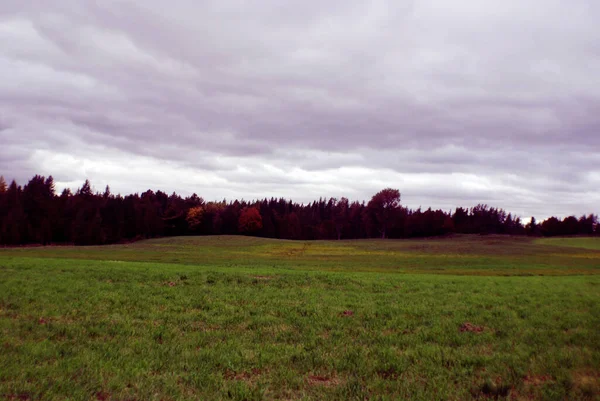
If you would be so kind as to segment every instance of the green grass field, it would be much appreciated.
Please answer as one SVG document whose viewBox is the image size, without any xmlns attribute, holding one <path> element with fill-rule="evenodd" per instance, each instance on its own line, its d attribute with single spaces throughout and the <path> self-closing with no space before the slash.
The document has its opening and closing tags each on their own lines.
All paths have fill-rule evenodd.
<svg viewBox="0 0 600 401">
<path fill-rule="evenodd" d="M 459 236 L 445 239 L 298 242 L 239 237 L 192 237 L 151 240 L 125 245 L 93 247 L 0 248 L 0 399 L 19 400 L 440 400 L 498 399 L 519 400 L 600 400 L 600 238 L 533 240 L 527 238 Z"/>
</svg>

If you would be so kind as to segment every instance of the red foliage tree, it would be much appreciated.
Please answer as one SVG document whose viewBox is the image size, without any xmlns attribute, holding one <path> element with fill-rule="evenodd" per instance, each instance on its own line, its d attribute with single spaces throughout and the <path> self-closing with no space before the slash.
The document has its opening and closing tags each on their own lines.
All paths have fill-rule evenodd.
<svg viewBox="0 0 600 401">
<path fill-rule="evenodd" d="M 251 234 L 256 232 L 262 228 L 262 218 L 258 208 L 254 207 L 246 207 L 241 211 L 238 224 L 238 228 L 240 233 Z"/>
</svg>

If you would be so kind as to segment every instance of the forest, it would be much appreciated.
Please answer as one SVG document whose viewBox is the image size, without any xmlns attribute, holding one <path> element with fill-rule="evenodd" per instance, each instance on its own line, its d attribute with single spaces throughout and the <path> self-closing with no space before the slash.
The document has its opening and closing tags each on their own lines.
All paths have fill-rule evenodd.
<svg viewBox="0 0 600 401">
<path fill-rule="evenodd" d="M 195 194 L 187 197 L 149 190 L 140 194 L 114 195 L 107 186 L 104 192 L 95 193 L 88 179 L 75 193 L 67 189 L 58 194 L 52 177 L 36 175 L 23 186 L 13 181 L 9 184 L 0 176 L 0 245 L 59 244 L 94 245 L 126 242 L 155 237 L 201 235 L 248 235 L 271 238 L 304 240 L 382 238 L 412 238 L 442 236 L 452 234 L 492 234 L 548 236 L 600 235 L 600 226 L 596 215 L 570 216 L 563 219 L 554 216 L 538 223 L 534 218 L 526 224 L 518 217 L 501 209 L 482 204 L 468 208 L 458 207 L 453 211 L 412 209 L 402 206 L 400 190 L 389 188 L 383 189 L 367 201 L 351 201 L 346 198 L 319 199 L 305 204 L 281 198 L 268 198 L 252 201 L 239 200 L 207 201 Z"/>
</svg>

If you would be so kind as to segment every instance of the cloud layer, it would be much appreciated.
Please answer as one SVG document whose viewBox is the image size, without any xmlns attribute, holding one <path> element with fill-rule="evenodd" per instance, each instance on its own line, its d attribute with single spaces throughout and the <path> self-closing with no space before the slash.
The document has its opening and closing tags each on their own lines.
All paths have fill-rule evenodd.
<svg viewBox="0 0 600 401">
<path fill-rule="evenodd" d="M 470 1 L 421 0 L 403 1 L 246 1 L 238 0 L 172 1 L 63 1 L 3 0 L 0 5 L 0 134 L 0 173 L 24 183 L 33 173 L 52 174 L 60 187 L 77 187 L 88 177 L 99 191 L 108 182 L 116 193 L 155 188 L 187 194 L 195 192 L 209 199 L 284 196 L 301 201 L 327 196 L 367 199 L 377 190 L 389 186 L 401 189 L 404 205 L 445 208 L 486 202 L 528 217 L 597 212 L 600 204 L 600 43 L 600 3 L 592 0 Z"/>
</svg>

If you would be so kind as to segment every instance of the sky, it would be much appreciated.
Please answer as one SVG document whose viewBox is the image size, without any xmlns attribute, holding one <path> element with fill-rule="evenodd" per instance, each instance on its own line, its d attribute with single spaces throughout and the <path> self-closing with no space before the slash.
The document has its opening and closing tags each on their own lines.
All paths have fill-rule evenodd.
<svg viewBox="0 0 600 401">
<path fill-rule="evenodd" d="M 195 193 L 208 200 L 286 197 L 303 203 L 314 199 L 345 196 L 353 200 L 366 200 L 385 187 L 399 188 L 404 206 L 449 209 L 483 203 L 500 207 L 525 218 L 600 213 L 600 9 L 598 0 L 371 0 L 270 0 L 74 1 L 1 0 L 0 9 L 0 175 L 24 185 L 34 174 L 53 175 L 57 189 L 80 187 L 87 177 L 98 192 L 109 184 L 113 193 L 127 194 L 151 189 L 188 195 Z"/>
</svg>

